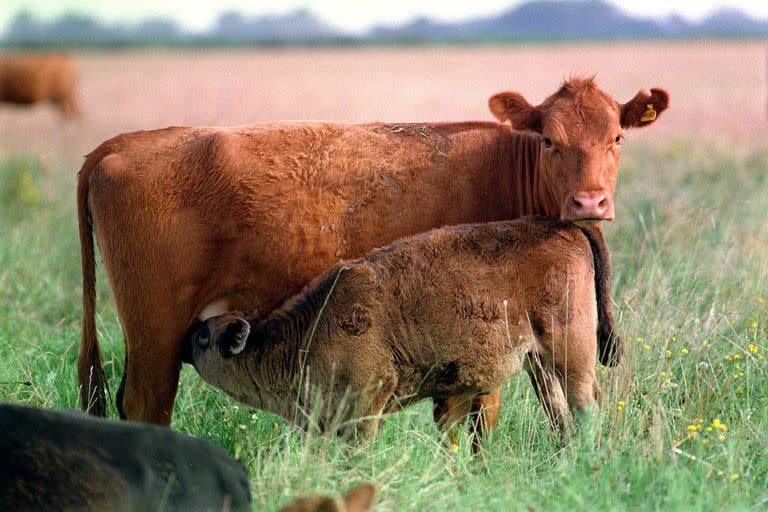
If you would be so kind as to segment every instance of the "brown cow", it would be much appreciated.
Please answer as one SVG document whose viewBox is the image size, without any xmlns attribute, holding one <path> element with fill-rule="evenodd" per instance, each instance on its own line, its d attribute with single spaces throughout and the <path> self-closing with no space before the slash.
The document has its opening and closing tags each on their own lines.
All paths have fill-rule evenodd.
<svg viewBox="0 0 768 512">
<path fill-rule="evenodd" d="M 284 507 L 280 508 L 278 512 L 367 512 L 373 509 L 375 493 L 375 487 L 370 484 L 360 484 L 349 492 L 342 498 L 336 499 L 321 495 L 317 495 L 306 497 L 296 499 Z"/>
<path fill-rule="evenodd" d="M 79 113 L 75 97 L 76 71 L 74 60 L 71 56 L 63 54 L 20 54 L 14 55 L 0 56 L 0 102 L 28 105 L 49 101 L 58 107 L 65 117 L 77 117 Z"/>
<path fill-rule="evenodd" d="M 666 91 L 640 92 L 626 104 L 619 104 L 589 79 L 572 78 L 536 108 L 517 93 L 503 92 L 490 98 L 491 111 L 506 124 L 488 122 L 344 125 L 328 123 L 273 123 L 234 128 L 173 128 L 124 134 L 104 142 L 87 156 L 78 176 L 78 212 L 82 260 L 84 316 L 78 370 L 82 406 L 94 414 L 106 414 L 106 384 L 94 323 L 95 293 L 94 231 L 114 295 L 126 342 L 126 369 L 116 398 L 120 416 L 169 425 L 178 383 L 182 341 L 193 320 L 235 310 L 266 314 L 338 261 L 359 256 L 398 238 L 444 225 L 511 219 L 527 214 L 559 215 L 565 220 L 613 219 L 613 198 L 623 129 L 650 125 L 669 103 Z M 492 425 L 500 394 L 498 389 L 475 404 L 488 408 L 488 422 Z"/>
<path fill-rule="evenodd" d="M 376 432 L 376 417 L 430 397 L 438 404 L 450 397 L 460 397 L 448 411 L 436 405 L 435 419 L 449 430 L 469 415 L 474 397 L 494 391 L 524 365 L 553 427 L 567 436 L 568 406 L 574 414 L 595 403 L 599 393 L 595 370 L 598 334 L 612 333 L 608 286 L 608 254 L 599 228 L 582 228 L 556 220 L 531 219 L 441 228 L 404 239 L 364 257 L 332 267 L 286 304 L 259 322 L 253 330 L 244 318 L 231 314 L 212 317 L 191 327 L 183 359 L 192 363 L 203 379 L 240 401 L 291 420 L 297 418 L 297 410 L 306 412 L 322 432 L 339 426 L 346 437 L 351 419 L 354 432 Z M 600 341 L 604 345 L 616 341 L 611 337 Z"/>
</svg>

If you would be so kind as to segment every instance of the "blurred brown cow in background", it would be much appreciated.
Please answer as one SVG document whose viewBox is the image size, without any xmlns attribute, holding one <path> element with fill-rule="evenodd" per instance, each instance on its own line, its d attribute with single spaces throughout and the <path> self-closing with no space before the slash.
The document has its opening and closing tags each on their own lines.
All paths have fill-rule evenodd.
<svg viewBox="0 0 768 512">
<path fill-rule="evenodd" d="M 0 56 L 0 102 L 28 105 L 49 101 L 58 107 L 64 116 L 69 118 L 79 116 L 79 111 L 75 100 L 76 68 L 74 60 L 70 55 L 62 54 L 10 54 Z"/>
</svg>

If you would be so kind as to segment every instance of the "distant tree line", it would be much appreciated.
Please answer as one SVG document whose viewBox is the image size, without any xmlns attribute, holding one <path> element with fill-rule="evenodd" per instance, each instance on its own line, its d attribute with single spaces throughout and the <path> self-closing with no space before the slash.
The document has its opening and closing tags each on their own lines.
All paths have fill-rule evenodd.
<svg viewBox="0 0 768 512">
<path fill-rule="evenodd" d="M 39 20 L 27 10 L 17 13 L 0 39 L 5 46 L 41 46 L 68 45 L 72 46 L 266 44 L 352 44 L 418 42 L 496 42 L 530 40 L 648 39 L 653 38 L 735 38 L 768 36 L 768 20 L 753 18 L 738 10 L 728 9 L 717 11 L 699 22 L 692 22 L 676 15 L 663 18 L 635 17 L 602 0 L 586 0 L 570 2 L 544 0 L 525 3 L 496 15 L 449 23 L 438 22 L 428 18 L 421 18 L 399 26 L 375 26 L 364 35 L 351 35 L 318 18 L 309 10 L 297 10 L 284 15 L 245 16 L 235 11 L 228 11 L 221 14 L 210 29 L 197 32 L 186 31 L 173 19 L 151 17 L 135 23 L 105 23 L 87 15 L 70 13 L 50 21 Z"/>
</svg>

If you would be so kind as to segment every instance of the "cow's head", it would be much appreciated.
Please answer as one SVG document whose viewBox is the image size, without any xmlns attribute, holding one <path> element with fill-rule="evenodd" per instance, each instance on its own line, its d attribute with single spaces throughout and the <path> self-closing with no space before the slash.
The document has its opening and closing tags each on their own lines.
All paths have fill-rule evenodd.
<svg viewBox="0 0 768 512">
<path fill-rule="evenodd" d="M 563 83 L 559 90 L 537 106 L 533 106 L 517 92 L 503 92 L 490 97 L 489 106 L 493 114 L 502 122 L 509 121 L 514 129 L 534 131 L 540 135 L 539 163 L 540 183 L 539 193 L 543 198 L 548 215 L 559 214 L 563 221 L 595 222 L 614 219 L 613 197 L 617 178 L 620 152 L 624 129 L 650 125 L 668 106 L 669 98 L 667 92 L 661 89 L 651 89 L 650 94 L 640 91 L 627 103 L 621 104 L 598 88 L 593 78 L 572 78 Z"/>
<path fill-rule="evenodd" d="M 244 351 L 250 331 L 250 324 L 237 313 L 229 313 L 223 315 L 211 317 L 203 322 L 196 322 L 187 333 L 184 343 L 182 360 L 193 365 L 202 378 L 207 382 L 226 391 L 231 393 L 235 391 L 232 387 L 237 382 L 238 362 L 236 356 Z"/>
</svg>

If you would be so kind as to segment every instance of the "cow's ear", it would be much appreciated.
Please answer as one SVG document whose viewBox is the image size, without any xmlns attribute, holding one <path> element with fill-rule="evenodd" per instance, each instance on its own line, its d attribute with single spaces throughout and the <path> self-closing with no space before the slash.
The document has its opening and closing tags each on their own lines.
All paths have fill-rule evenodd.
<svg viewBox="0 0 768 512">
<path fill-rule="evenodd" d="M 507 91 L 496 94 L 489 99 L 489 107 L 491 111 L 498 120 L 502 122 L 509 121 L 514 129 L 519 130 L 529 130 L 541 133 L 542 126 L 542 120 L 541 111 L 532 105 L 520 94 L 516 92 Z"/>
<path fill-rule="evenodd" d="M 669 102 L 669 95 L 665 90 L 654 88 L 649 94 L 643 91 L 639 91 L 630 101 L 620 106 L 621 110 L 621 114 L 620 121 L 623 128 L 641 127 L 646 126 L 654 122 L 657 118 L 659 114 L 668 108 Z"/>
<path fill-rule="evenodd" d="M 367 484 L 362 484 L 351 490 L 344 498 L 347 512 L 366 512 L 371 510 L 373 506 L 376 489 L 372 484 L 365 483 Z"/>
<path fill-rule="evenodd" d="M 242 352 L 245 348 L 250 331 L 250 326 L 248 322 L 241 318 L 237 318 L 227 325 L 221 338 L 220 347 L 222 354 L 226 357 L 234 356 Z"/>
</svg>

